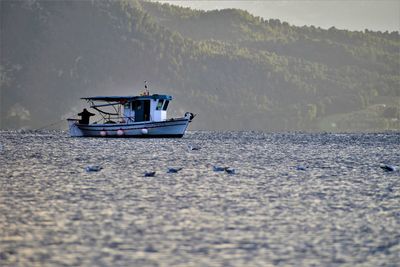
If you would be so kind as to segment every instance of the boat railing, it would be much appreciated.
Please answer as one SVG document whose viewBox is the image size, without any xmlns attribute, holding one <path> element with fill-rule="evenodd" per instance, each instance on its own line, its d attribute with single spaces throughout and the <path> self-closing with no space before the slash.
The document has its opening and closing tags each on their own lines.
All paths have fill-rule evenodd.
<svg viewBox="0 0 400 267">
<path fill-rule="evenodd" d="M 105 116 L 97 120 L 90 124 L 127 124 L 136 122 L 134 116 L 129 117 L 123 116 Z M 153 118 L 150 114 L 150 120 L 144 120 L 147 121 L 152 122 L 153 120 Z"/>
<path fill-rule="evenodd" d="M 123 124 L 130 123 L 134 122 L 134 117 L 116 116 L 102 116 L 102 117 L 90 124 Z"/>
</svg>

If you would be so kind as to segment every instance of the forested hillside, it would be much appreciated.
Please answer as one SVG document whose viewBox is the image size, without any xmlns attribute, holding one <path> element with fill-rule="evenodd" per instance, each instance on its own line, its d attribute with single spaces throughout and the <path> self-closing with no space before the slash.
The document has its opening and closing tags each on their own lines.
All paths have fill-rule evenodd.
<svg viewBox="0 0 400 267">
<path fill-rule="evenodd" d="M 176 99 L 171 106 L 172 115 L 182 115 L 184 111 L 191 111 L 198 114 L 191 129 L 234 130 L 268 130 L 367 131 L 400 130 L 400 37 L 398 32 L 355 32 L 331 28 L 327 30 L 313 27 L 296 27 L 275 19 L 265 20 L 240 10 L 200 11 L 163 4 L 137 1 L 11 1 L 1 1 L 1 60 L 0 64 L 1 100 L 1 128 L 40 127 L 78 112 L 81 107 L 79 97 L 106 94 L 110 95 L 139 94 L 145 80 L 149 81 L 151 92 L 172 94 Z"/>
</svg>

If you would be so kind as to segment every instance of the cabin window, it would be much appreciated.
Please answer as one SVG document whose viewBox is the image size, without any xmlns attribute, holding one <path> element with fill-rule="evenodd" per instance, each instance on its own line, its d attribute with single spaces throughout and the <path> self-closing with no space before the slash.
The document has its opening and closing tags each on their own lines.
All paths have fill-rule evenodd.
<svg viewBox="0 0 400 267">
<path fill-rule="evenodd" d="M 157 110 L 161 110 L 163 105 L 164 100 L 162 99 L 161 98 L 158 102 L 156 109 Z"/>
<path fill-rule="evenodd" d="M 169 103 L 168 99 L 167 102 L 166 100 L 163 108 L 164 111 L 168 109 L 167 108 Z"/>
</svg>

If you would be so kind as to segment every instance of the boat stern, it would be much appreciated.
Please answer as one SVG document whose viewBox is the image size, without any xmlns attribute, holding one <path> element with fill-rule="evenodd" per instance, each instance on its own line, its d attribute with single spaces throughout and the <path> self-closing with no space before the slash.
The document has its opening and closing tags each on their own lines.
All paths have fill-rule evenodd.
<svg viewBox="0 0 400 267">
<path fill-rule="evenodd" d="M 69 130 L 70 136 L 73 137 L 80 137 L 84 136 L 83 132 L 79 128 L 77 125 L 79 121 L 78 119 L 67 119 Z"/>
</svg>

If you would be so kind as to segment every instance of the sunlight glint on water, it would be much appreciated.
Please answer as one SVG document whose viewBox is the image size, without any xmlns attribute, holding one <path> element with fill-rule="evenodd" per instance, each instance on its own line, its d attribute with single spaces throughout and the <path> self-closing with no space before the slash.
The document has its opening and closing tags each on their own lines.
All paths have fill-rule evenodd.
<svg viewBox="0 0 400 267">
<path fill-rule="evenodd" d="M 69 138 L 65 132 L 23 132 L 1 131 L 0 138 L 0 266 L 30 265 L 51 266 L 55 265 L 162 266 L 264 266 L 272 265 L 336 266 L 341 264 L 367 266 L 395 266 L 400 260 L 400 172 L 386 172 L 378 166 L 382 163 L 400 165 L 400 135 L 395 133 L 379 134 L 270 134 L 254 132 L 189 132 L 183 139 L 109 139 Z M 212 170 L 214 165 L 235 168 L 236 174 L 232 175 Z M 104 168 L 98 172 L 85 172 L 87 165 L 99 165 Z M 167 173 L 168 167 L 183 167 L 178 173 Z M 145 171 L 156 171 L 155 177 L 144 177 Z M 198 152 L 189 150 L 188 145 L 199 146 Z"/>
</svg>

